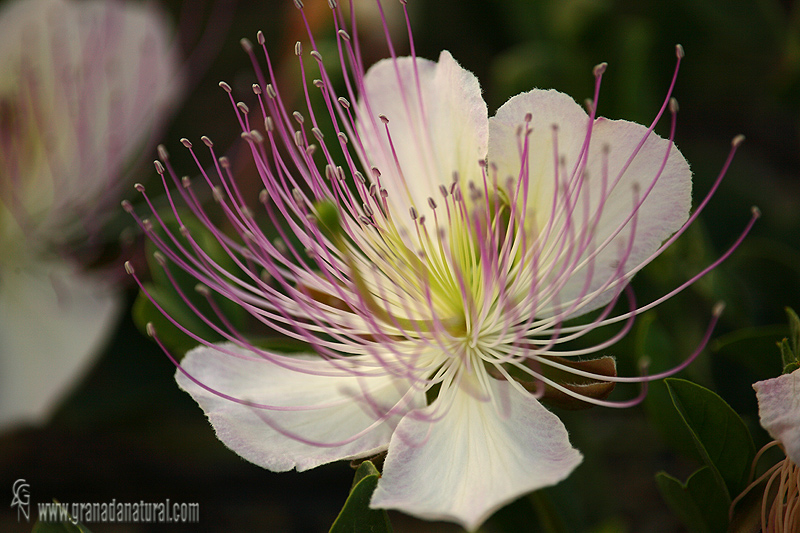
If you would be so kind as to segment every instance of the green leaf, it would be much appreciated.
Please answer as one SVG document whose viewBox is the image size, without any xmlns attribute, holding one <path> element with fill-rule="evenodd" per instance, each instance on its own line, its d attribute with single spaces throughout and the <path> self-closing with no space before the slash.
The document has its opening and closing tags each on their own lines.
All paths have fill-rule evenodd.
<svg viewBox="0 0 800 533">
<path fill-rule="evenodd" d="M 380 474 L 372 462 L 364 461 L 359 466 L 355 475 L 352 489 L 342 509 L 330 529 L 330 533 L 391 533 L 392 529 L 388 515 L 384 510 L 369 509 L 370 499 L 380 477 Z"/>
<path fill-rule="evenodd" d="M 730 496 L 739 494 L 746 486 L 749 472 L 755 453 L 755 447 L 746 425 L 735 411 L 715 393 L 697 384 L 682 379 L 668 378 L 665 382 L 674 405 L 691 433 L 701 459 L 708 468 L 730 501 Z"/>
<path fill-rule="evenodd" d="M 656 476 L 657 484 L 662 495 L 672 510 L 688 527 L 692 533 L 722 533 L 726 531 L 728 523 L 728 509 L 730 501 L 724 489 L 719 486 L 715 475 L 710 467 L 703 466 L 691 475 L 685 484 L 664 472 L 659 472 Z"/>
</svg>

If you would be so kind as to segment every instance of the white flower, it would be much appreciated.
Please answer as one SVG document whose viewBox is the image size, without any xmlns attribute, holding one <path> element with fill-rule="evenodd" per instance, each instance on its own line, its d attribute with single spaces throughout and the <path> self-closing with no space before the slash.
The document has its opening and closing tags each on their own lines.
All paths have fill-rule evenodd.
<svg viewBox="0 0 800 533">
<path fill-rule="evenodd" d="M 140 223 L 163 252 L 159 257 L 169 275 L 170 262 L 199 279 L 202 294 L 218 293 L 238 304 L 271 329 L 312 346 L 312 354 L 283 355 L 261 348 L 216 316 L 202 318 L 230 342 L 215 344 L 195 336 L 203 345 L 189 352 L 178 367 L 177 382 L 201 404 L 222 442 L 245 458 L 272 471 L 305 470 L 336 460 L 387 454 L 371 507 L 399 509 L 422 518 L 452 520 L 474 530 L 496 509 L 524 493 L 560 482 L 582 461 L 560 420 L 538 401 L 550 388 L 600 406 L 616 404 L 547 377 L 553 367 L 595 382 L 634 382 L 661 377 L 621 378 L 575 368 L 567 357 L 590 355 L 606 348 L 627 331 L 627 327 L 606 342 L 577 351 L 560 346 L 605 324 L 627 323 L 658 301 L 616 316 L 609 315 L 631 278 L 690 224 L 691 172 L 671 139 L 660 138 L 647 126 L 596 117 L 557 91 L 535 90 L 515 96 L 489 118 L 477 79 L 444 51 L 436 62 L 414 57 L 389 58 L 363 72 L 354 39 L 342 29 L 337 35 L 343 63 L 351 65 L 346 98 L 336 94 L 318 51 L 310 52 L 320 66 L 320 79 L 312 84 L 321 91 L 329 114 L 288 112 L 277 88 L 258 71 L 259 113 L 240 103 L 236 112 L 264 186 L 257 214 L 241 196 L 224 157 L 211 174 L 202 173 L 237 236 L 231 238 L 211 222 L 188 179 L 179 180 L 163 154 L 156 166 L 236 263 L 235 272 L 222 267 L 182 224 L 180 236 L 151 229 L 161 216 Z M 565 326 L 565 319 L 601 310 L 584 324 Z M 261 228 L 273 225 L 281 237 L 275 244 Z M 334 9 L 338 29 L 344 26 L 341 10 Z M 604 65 L 595 70 L 598 91 Z M 212 141 L 202 138 L 213 155 Z"/>
<path fill-rule="evenodd" d="M 140 4 L 101 1 L 31 0 L 8 3 L 0 14 L 0 427 L 22 422 L 43 423 L 107 338 L 121 310 L 121 294 L 108 277 L 84 272 L 81 263 L 70 253 L 76 244 L 91 243 L 118 202 L 131 162 L 148 143 L 180 89 L 179 65 L 164 16 Z"/>
<path fill-rule="evenodd" d="M 759 460 L 765 451 L 774 446 L 779 446 L 787 456 L 755 480 L 732 502 L 730 510 L 731 516 L 738 502 L 755 487 L 766 481 L 763 491 L 761 506 L 761 526 L 764 533 L 790 533 L 800 530 L 800 407 L 800 369 L 793 372 L 753 384 L 757 397 L 761 424 L 775 440 L 767 444 L 757 453 L 753 463 L 752 472 L 755 472 Z"/>
<path fill-rule="evenodd" d="M 793 372 L 753 384 L 758 399 L 759 413 L 761 424 L 773 438 L 781 443 L 787 456 L 796 464 L 800 465 L 800 369 Z"/>
</svg>

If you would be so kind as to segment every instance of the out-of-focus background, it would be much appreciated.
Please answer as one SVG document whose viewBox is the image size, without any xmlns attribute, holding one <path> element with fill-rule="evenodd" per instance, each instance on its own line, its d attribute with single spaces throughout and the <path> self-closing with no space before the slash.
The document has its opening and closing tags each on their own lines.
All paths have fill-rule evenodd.
<svg viewBox="0 0 800 533">
<path fill-rule="evenodd" d="M 704 332 L 714 303 L 722 299 L 728 305 L 709 347 L 684 376 L 720 393 L 749 425 L 758 447 L 768 440 L 758 425 L 752 382 L 779 375 L 781 368 L 776 342 L 786 335 L 784 307 L 800 307 L 800 3 L 788 0 L 528 0 L 492 2 L 477 0 L 408 0 L 417 54 L 434 60 L 444 48 L 480 79 L 491 115 L 509 97 L 532 88 L 556 88 L 581 102 L 592 95 L 592 66 L 607 61 L 598 114 L 649 124 L 663 100 L 674 69 L 676 42 L 686 51 L 674 94 L 680 104 L 676 143 L 695 171 L 695 200 L 702 199 L 720 170 L 735 134 L 747 136 L 718 192 L 693 228 L 667 253 L 635 278 L 634 285 L 640 303 L 657 298 L 691 277 L 730 247 L 749 219 L 751 206 L 757 205 L 763 214 L 752 233 L 727 262 L 682 294 L 640 318 L 626 340 L 604 351 L 619 358 L 621 371 L 635 374 L 635 358 L 647 355 L 657 369 L 672 366 L 691 353 Z M 87 524 L 93 532 L 263 531 L 326 532 L 346 497 L 354 473 L 347 464 L 333 464 L 305 473 L 273 474 L 246 462 L 218 442 L 199 407 L 174 384 L 174 365 L 134 324 L 127 310 L 101 354 L 44 425 L 9 429 L 0 434 L 0 502 L 0 531 L 29 531 L 32 524 L 18 523 L 16 509 L 10 508 L 13 481 L 23 477 L 30 486 L 31 502 L 171 501 L 200 503 L 200 524 Z M 654 385 L 649 400 L 635 409 L 559 412 L 586 460 L 567 481 L 545 492 L 570 532 L 675 532 L 683 529 L 659 496 L 653 475 L 664 469 L 682 480 L 698 466 L 687 451 L 669 437 L 664 388 Z M 240 134 L 229 101 L 217 82 L 227 80 L 239 100 L 251 98 L 254 73 L 238 39 L 264 31 L 286 102 L 299 86 L 293 43 L 308 40 L 291 0 L 258 0 L 187 2 L 156 1 L 169 15 L 191 71 L 188 92 L 161 136 L 178 174 L 198 174 L 178 139 L 211 136 L 219 153 L 237 161 Z M 129 216 L 120 208 L 107 225 L 101 264 L 119 269 L 129 259 L 144 273 L 143 243 Z M 483 526 L 483 531 L 544 531 L 534 521 L 531 500 L 521 498 Z M 306 0 L 306 10 L 321 47 L 336 50 L 326 1 Z M 361 24 L 368 62 L 387 55 L 379 23 L 365 11 Z M 454 525 L 420 522 L 392 512 L 395 531 L 459 531 Z M 385 0 L 397 48 L 404 54 L 408 46 L 398 1 Z M 151 164 L 143 164 L 136 177 L 157 197 L 157 176 Z M 132 306 L 138 290 L 128 285 L 125 309 Z M 138 207 L 142 200 L 131 187 L 127 197 Z M 230 23 L 213 10 L 222 6 L 230 16 Z M 666 136 L 669 121 L 662 121 L 657 130 Z M 153 146 L 145 161 L 158 157 Z"/>
</svg>

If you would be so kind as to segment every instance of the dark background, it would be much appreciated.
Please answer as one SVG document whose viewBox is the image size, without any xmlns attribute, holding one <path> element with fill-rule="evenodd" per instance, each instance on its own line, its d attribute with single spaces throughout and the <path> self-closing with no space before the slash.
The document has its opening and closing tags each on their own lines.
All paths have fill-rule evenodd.
<svg viewBox="0 0 800 533">
<path fill-rule="evenodd" d="M 480 78 L 491 115 L 508 97 L 533 87 L 556 88 L 581 101 L 592 94 L 592 67 L 603 60 L 609 63 L 601 91 L 599 115 L 649 123 L 663 100 L 675 63 L 674 44 L 681 43 L 687 52 L 674 95 L 681 104 L 676 142 L 695 172 L 695 199 L 703 196 L 721 167 L 734 135 L 748 137 L 718 193 L 697 224 L 667 254 L 639 275 L 633 284 L 642 303 L 669 291 L 720 255 L 731 244 L 749 219 L 752 204 L 764 213 L 752 233 L 729 261 L 683 294 L 641 318 L 627 339 L 604 353 L 619 357 L 621 368 L 643 354 L 668 367 L 689 354 L 700 338 L 715 302 L 724 299 L 728 306 L 710 347 L 684 376 L 717 391 L 747 420 L 759 447 L 767 437 L 758 427 L 752 382 L 781 373 L 775 341 L 785 334 L 784 306 L 800 307 L 800 197 L 798 129 L 800 114 L 800 7 L 796 2 L 771 0 L 561 0 L 488 2 L 481 0 L 409 0 L 418 54 L 433 59 L 445 48 Z M 137 329 L 127 313 L 103 354 L 46 426 L 0 433 L 0 492 L 10 500 L 13 480 L 24 477 L 31 486 L 31 501 L 98 502 L 150 501 L 199 502 L 200 525 L 87 524 L 96 532 L 205 531 L 327 531 L 351 487 L 352 471 L 347 464 L 333 464 L 305 473 L 273 474 L 244 461 L 217 441 L 200 408 L 174 385 L 172 362 Z M 670 532 L 683 530 L 659 496 L 653 475 L 663 469 L 683 479 L 697 466 L 661 429 L 660 417 L 669 407 L 657 386 L 644 406 L 620 411 L 601 408 L 563 415 L 573 441 L 587 459 L 565 483 L 546 491 L 570 532 Z M 251 94 L 252 69 L 237 40 L 264 29 L 286 96 L 296 86 L 294 42 L 304 38 L 292 1 L 242 1 L 226 4 L 234 13 L 230 27 L 211 17 L 209 2 L 190 3 L 189 14 L 176 2 L 163 2 L 175 21 L 195 18 L 210 29 L 219 29 L 218 50 L 194 67 L 197 79 L 163 138 L 180 173 L 191 173 L 194 168 L 177 139 L 210 135 L 221 152 L 235 157 L 239 134 L 228 101 L 216 82 L 226 79 L 244 100 Z M 523 498 L 484 526 L 484 531 L 539 531 L 528 498 Z M 108 262 L 141 261 L 142 242 L 120 248 L 115 237 L 131 222 L 123 212 L 109 227 Z M 333 43 L 326 1 L 307 0 L 307 9 L 322 46 Z M 454 525 L 421 523 L 393 513 L 396 531 L 458 531 Z M 16 522 L 16 512 L 4 504 L 0 506 L 0 531 L 27 531 Z M 364 23 L 365 39 L 380 44 L 383 35 Z M 156 177 L 150 165 L 143 167 L 139 181 L 148 182 Z M 407 50 L 402 24 L 395 33 L 398 49 Z M 373 61 L 385 55 L 385 48 L 370 46 L 368 55 Z M 198 41 L 183 34 L 187 51 Z M 137 291 L 128 289 L 131 305 Z M 666 121 L 657 130 L 666 135 Z"/>
</svg>

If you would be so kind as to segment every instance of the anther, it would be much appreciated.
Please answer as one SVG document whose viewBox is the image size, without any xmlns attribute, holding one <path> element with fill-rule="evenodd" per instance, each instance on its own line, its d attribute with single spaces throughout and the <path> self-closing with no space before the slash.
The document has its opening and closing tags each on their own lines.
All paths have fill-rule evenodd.
<svg viewBox="0 0 800 533">
<path fill-rule="evenodd" d="M 316 87 L 320 89 L 323 89 L 325 86 L 324 82 L 320 79 L 314 79 L 312 82 L 312 84 Z"/>
<path fill-rule="evenodd" d="M 373 216 L 374 214 L 373 210 L 372 209 L 367 203 L 363 203 L 362 206 L 364 212 L 369 216 Z"/>
<path fill-rule="evenodd" d="M 384 115 L 382 114 L 380 115 L 379 116 L 380 121 L 381 120 L 383 124 L 387 124 L 389 123 L 389 119 Z"/>
<path fill-rule="evenodd" d="M 133 211 L 133 207 L 131 203 L 127 200 L 123 200 L 121 203 L 122 208 L 127 212 L 130 213 L 134 212 Z"/>
<path fill-rule="evenodd" d="M 321 142 L 323 141 L 324 136 L 321 130 L 320 129 L 315 127 L 316 128 L 312 128 L 312 132 L 316 139 Z"/>
<path fill-rule="evenodd" d="M 260 45 L 264 45 L 265 43 L 265 36 L 263 32 L 264 31 L 259 30 L 257 33 L 257 41 L 259 44 Z"/>
<path fill-rule="evenodd" d="M 191 142 L 186 138 L 181 138 L 180 141 L 183 146 L 190 149 L 193 146 Z"/>
<path fill-rule="evenodd" d="M 380 178 L 381 174 L 380 170 L 376 167 L 374 166 L 370 168 L 373 176 L 373 178 L 377 179 Z"/>
<path fill-rule="evenodd" d="M 724 301 L 718 301 L 714 306 L 712 310 L 712 314 L 717 317 L 721 315 L 724 310 L 726 305 Z"/>
<path fill-rule="evenodd" d="M 317 149 L 317 145 L 315 144 L 311 144 L 306 147 L 305 151 L 308 156 L 312 156 L 316 151 Z"/>
<path fill-rule="evenodd" d="M 320 53 L 316 50 L 312 50 L 310 53 L 310 55 L 320 63 L 322 63 L 322 57 Z"/>
<path fill-rule="evenodd" d="M 219 203 L 222 203 L 224 199 L 224 194 L 222 190 L 219 186 L 214 186 L 212 189 L 212 195 L 215 201 Z"/>
<path fill-rule="evenodd" d="M 299 57 L 300 56 L 302 55 L 302 45 L 300 41 L 297 41 L 295 45 L 294 52 L 295 50 L 295 55 Z"/>
<path fill-rule="evenodd" d="M 328 4 L 330 9 L 336 9 L 337 5 L 337 4 L 336 0 L 328 0 Z"/>
<path fill-rule="evenodd" d="M 243 102 L 238 102 L 236 105 L 239 110 L 245 115 L 249 113 L 249 109 L 247 105 Z"/>
<path fill-rule="evenodd" d="M 678 102 L 677 102 L 676 98 L 672 97 L 671 96 L 669 103 L 669 108 L 671 113 L 674 114 L 678 112 L 679 108 Z"/>
<path fill-rule="evenodd" d="M 266 89 L 267 94 L 269 98 L 274 99 L 277 97 L 277 93 L 272 85 L 273 84 L 267 84 Z"/>
<path fill-rule="evenodd" d="M 418 214 L 417 216 L 417 212 L 414 206 L 411 206 L 409 209 L 409 213 L 412 219 L 413 220 L 417 220 Z"/>
<path fill-rule="evenodd" d="M 248 132 L 241 132 L 241 136 L 244 140 L 249 141 L 255 143 L 260 143 L 264 140 L 260 133 L 256 130 L 252 130 Z"/>
<path fill-rule="evenodd" d="M 266 117 L 265 118 L 265 130 L 269 132 L 274 131 L 274 122 L 272 118 L 268 116 Z"/>
<path fill-rule="evenodd" d="M 681 44 L 676 44 L 676 55 L 678 59 L 681 59 L 686 56 L 683 48 Z"/>
<path fill-rule="evenodd" d="M 344 40 L 349 42 L 351 39 L 350 35 L 344 30 L 342 29 L 341 28 L 338 32 L 339 36 Z"/>
<path fill-rule="evenodd" d="M 134 185 L 134 189 L 141 193 L 143 193 L 145 190 L 145 186 L 140 183 L 135 183 Z"/>
<path fill-rule="evenodd" d="M 294 199 L 297 204 L 300 205 L 304 204 L 304 198 L 302 192 L 297 188 L 293 188 L 291 192 Z"/>
<path fill-rule="evenodd" d="M 303 9 L 304 6 L 302 0 L 294 0 L 294 4 L 297 9 Z"/>
<path fill-rule="evenodd" d="M 761 214 L 761 213 L 760 209 L 756 206 L 752 206 L 751 208 L 751 212 L 754 218 L 760 218 Z"/>
<path fill-rule="evenodd" d="M 354 174 L 355 178 L 361 183 L 364 185 L 366 185 L 366 179 L 361 172 L 357 171 Z"/>
<path fill-rule="evenodd" d="M 348 139 L 345 133 L 343 132 L 339 132 L 337 135 L 337 136 L 343 144 L 347 144 L 348 143 Z"/>
<path fill-rule="evenodd" d="M 732 145 L 733 147 L 737 147 L 743 143 L 745 139 L 745 135 L 739 134 L 734 137 L 732 141 Z"/>
<path fill-rule="evenodd" d="M 601 76 L 605 71 L 607 67 L 608 66 L 606 62 L 602 62 L 594 67 L 593 70 L 593 74 L 596 78 L 597 77 Z"/>
<path fill-rule="evenodd" d="M 156 261 L 159 265 L 163 267 L 166 266 L 167 261 L 165 256 L 159 251 L 154 251 L 153 256 Z"/>
<path fill-rule="evenodd" d="M 302 147 L 304 143 L 302 132 L 298 131 L 294 131 L 294 141 L 296 146 L 298 147 Z"/>
<path fill-rule="evenodd" d="M 288 248 L 284 241 L 278 238 L 277 238 L 273 240 L 273 245 L 279 253 L 284 254 L 288 251 Z"/>
<path fill-rule="evenodd" d="M 437 204 L 436 203 L 432 197 L 428 197 L 427 202 L 428 200 L 428 204 L 431 208 L 435 210 L 437 208 Z"/>
<path fill-rule="evenodd" d="M 218 160 L 220 164 L 221 167 L 226 169 L 230 168 L 230 162 L 227 156 L 220 156 Z"/>
<path fill-rule="evenodd" d="M 263 94 L 262 93 L 262 90 L 259 84 L 253 84 L 252 87 L 254 94 L 259 95 Z"/>
<path fill-rule="evenodd" d="M 213 147 L 213 143 L 210 138 L 206 136 L 202 136 L 201 139 L 201 140 L 206 146 L 210 148 Z"/>
<path fill-rule="evenodd" d="M 130 275 L 133 275 L 135 271 L 133 266 L 130 261 L 125 261 L 124 266 L 126 273 Z"/>
<path fill-rule="evenodd" d="M 209 297 L 210 295 L 210 290 L 206 285 L 199 283 L 194 286 L 195 291 L 205 297 Z"/>
<path fill-rule="evenodd" d="M 230 93 L 232 92 L 230 85 L 223 81 L 221 81 L 220 80 L 219 85 L 225 92 Z"/>
<path fill-rule="evenodd" d="M 184 188 L 187 189 L 191 187 L 191 179 L 187 176 L 183 176 L 181 179 L 181 183 Z"/>
<path fill-rule="evenodd" d="M 292 113 L 295 120 L 298 124 L 302 124 L 304 123 L 304 119 L 303 115 L 299 112 L 295 111 Z"/>
<path fill-rule="evenodd" d="M 154 163 L 155 168 L 158 174 L 160 175 L 164 174 L 165 170 L 165 169 L 163 165 L 159 160 L 155 160 Z"/>
<path fill-rule="evenodd" d="M 448 194 L 448 191 L 446 186 L 444 185 L 439 185 L 439 191 L 443 198 L 447 198 Z"/>
<path fill-rule="evenodd" d="M 244 50 L 244 51 L 248 53 L 252 52 L 253 48 L 252 42 L 249 39 L 245 38 L 241 38 L 240 40 L 240 44 Z"/>
<path fill-rule="evenodd" d="M 527 112 L 525 115 L 524 119 L 525 123 L 530 123 L 532 120 L 532 114 L 531 112 Z"/>
<path fill-rule="evenodd" d="M 259 194 L 258 198 L 260 203 L 264 204 L 269 201 L 269 194 L 267 190 L 266 189 L 262 189 Z"/>
<path fill-rule="evenodd" d="M 339 97 L 338 100 L 339 104 L 344 108 L 346 109 L 350 109 L 350 105 L 349 101 L 345 98 L 343 97 Z"/>
<path fill-rule="evenodd" d="M 147 322 L 146 327 L 146 333 L 151 337 L 155 337 L 156 335 L 156 331 L 155 327 L 152 322 Z"/>
<path fill-rule="evenodd" d="M 168 153 L 165 146 L 163 144 L 159 144 L 157 148 L 157 153 L 158 151 L 159 158 L 165 161 L 169 159 Z"/>
</svg>

